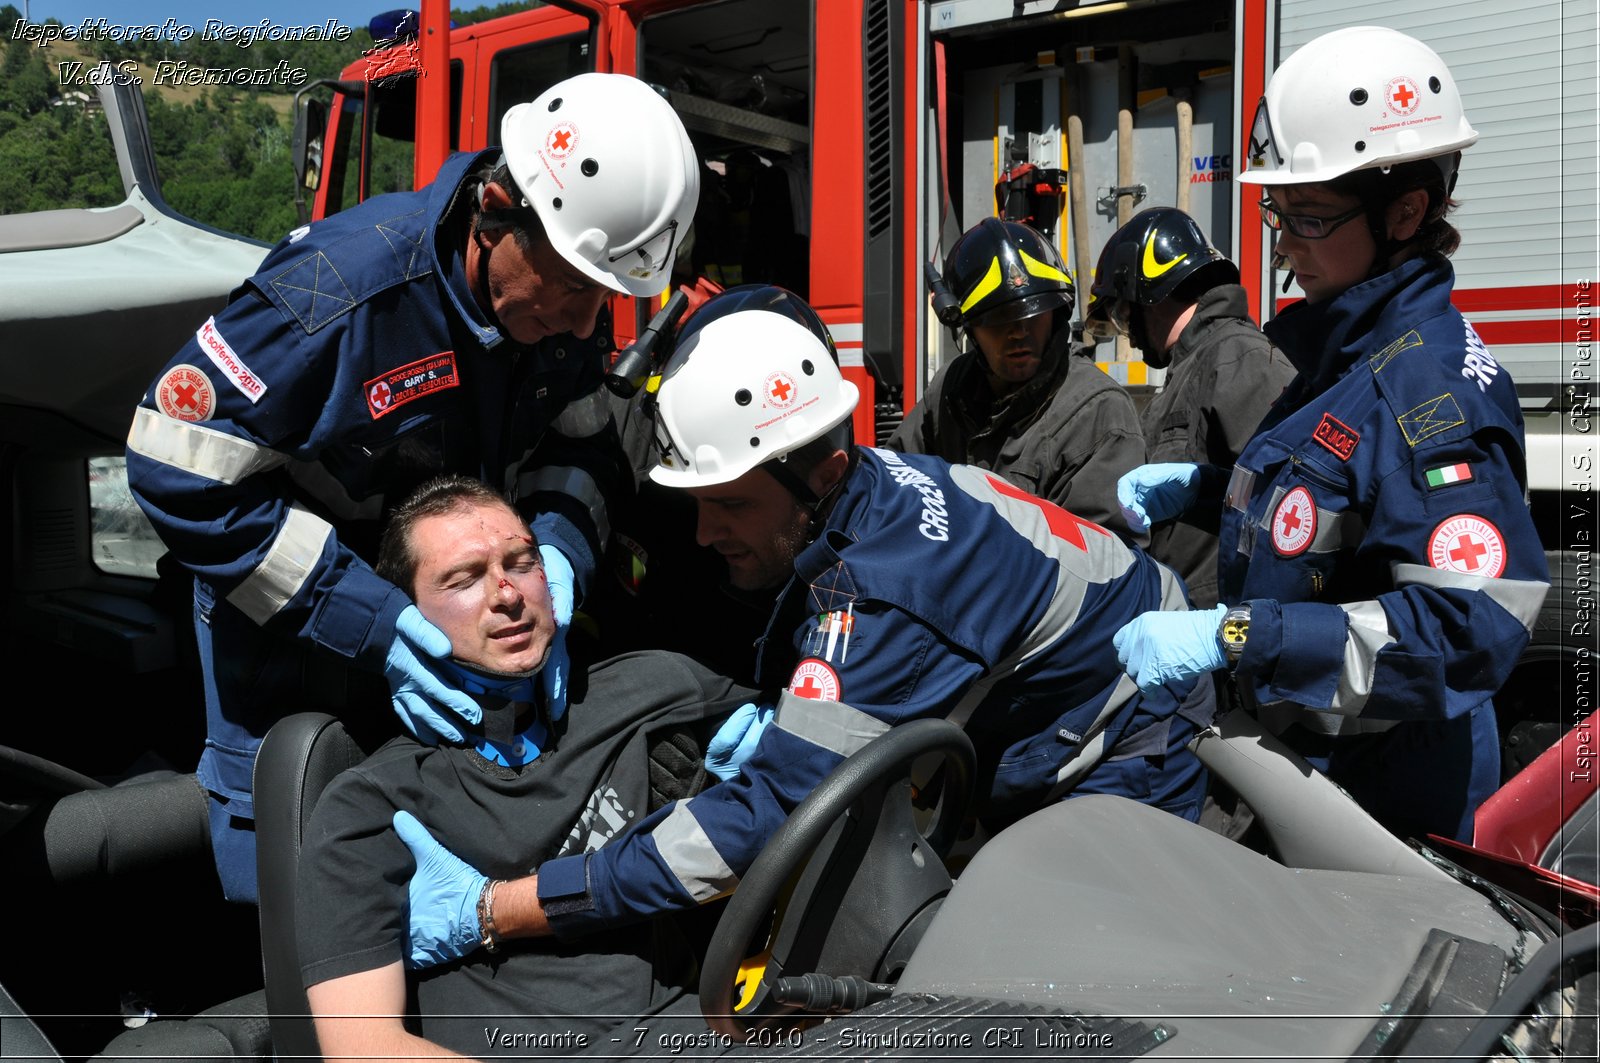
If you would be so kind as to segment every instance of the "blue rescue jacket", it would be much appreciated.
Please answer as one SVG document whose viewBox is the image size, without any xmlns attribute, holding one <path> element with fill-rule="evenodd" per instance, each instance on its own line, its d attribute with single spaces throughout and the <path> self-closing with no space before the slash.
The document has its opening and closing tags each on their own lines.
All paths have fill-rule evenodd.
<svg viewBox="0 0 1600 1063">
<path fill-rule="evenodd" d="M 1110 637 L 1123 623 L 1152 608 L 1185 608 L 1181 580 L 1101 527 L 1024 492 L 985 470 L 925 457 L 864 448 L 819 536 L 800 555 L 763 647 L 762 676 L 789 677 L 775 717 L 737 778 L 663 809 L 595 854 L 551 860 L 538 868 L 538 894 L 556 932 L 563 935 L 710 900 L 731 890 L 793 808 L 842 760 L 899 722 L 941 716 L 965 727 L 978 750 L 980 810 L 997 826 L 1060 797 L 1106 791 L 1161 805 L 1198 791 L 1204 774 L 1184 743 L 1214 710 L 1211 681 L 1182 683 L 1143 696 L 1119 667 Z"/>
<path fill-rule="evenodd" d="M 175 556 L 256 622 L 380 669 L 406 596 L 374 575 L 346 538 L 372 546 L 384 506 L 434 473 L 453 471 L 482 478 L 543 515 L 535 527 L 541 539 L 561 545 L 586 586 L 605 527 L 601 484 L 614 459 L 600 451 L 599 436 L 610 422 L 602 396 L 603 341 L 553 337 L 533 349 L 521 349 L 490 324 L 472 298 L 462 264 L 466 214 L 454 208 L 471 190 L 467 176 L 483 156 L 459 155 L 448 160 L 434 183 L 419 192 L 380 196 L 288 236 L 175 356 L 139 405 L 128 441 L 129 478 L 134 494 Z"/>
<path fill-rule="evenodd" d="M 431 185 L 416 192 L 384 195 L 289 234 L 169 362 L 136 409 L 127 447 L 129 486 L 173 555 L 195 574 L 203 612 L 227 602 L 257 627 L 263 640 L 286 638 L 313 645 L 370 672 L 380 672 L 407 596 L 370 569 L 385 511 L 434 474 L 453 472 L 483 479 L 530 514 L 539 540 L 557 545 L 573 563 L 580 590 L 588 586 L 607 527 L 605 500 L 624 464 L 601 388 L 610 333 L 603 318 L 587 342 L 563 334 L 526 348 L 503 336 L 474 300 L 462 267 L 476 170 L 492 153 L 452 156 Z M 200 776 L 210 790 L 234 800 L 233 815 L 249 817 L 250 766 L 270 720 L 257 708 L 229 705 L 214 710 Z M 212 651 L 246 661 L 259 652 L 231 638 Z"/>
<path fill-rule="evenodd" d="M 1549 585 L 1545 558 L 1527 507 L 1523 423 L 1512 381 L 1450 301 L 1454 273 L 1445 258 L 1425 255 L 1322 304 L 1291 306 L 1264 329 L 1300 371 L 1237 461 L 1229 486 L 1220 537 L 1220 585 L 1224 602 L 1252 602 L 1252 627 L 1235 676 L 1269 728 L 1291 728 L 1340 741 L 1391 728 L 1401 721 L 1452 721 L 1474 713 L 1473 756 L 1499 762 L 1490 701 L 1518 661 Z"/>
</svg>

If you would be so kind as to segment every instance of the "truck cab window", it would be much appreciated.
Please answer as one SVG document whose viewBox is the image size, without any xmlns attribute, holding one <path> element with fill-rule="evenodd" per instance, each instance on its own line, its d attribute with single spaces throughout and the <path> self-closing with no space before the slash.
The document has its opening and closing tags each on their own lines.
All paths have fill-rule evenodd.
<svg viewBox="0 0 1600 1063">
<path fill-rule="evenodd" d="M 811 105 L 811 4 L 802 0 L 775 2 L 732 0 L 650 18 L 641 25 L 641 78 L 666 88 L 702 159 L 701 197 L 692 231 L 679 252 L 674 283 L 690 283 L 700 274 L 726 287 L 747 283 L 776 283 L 806 298 L 809 288 Z"/>
<path fill-rule="evenodd" d="M 484 132 L 487 144 L 500 144 L 500 122 L 506 111 L 517 104 L 534 99 L 552 85 L 564 79 L 593 69 L 588 33 L 570 35 L 496 53 L 491 65 L 489 122 Z"/>
</svg>

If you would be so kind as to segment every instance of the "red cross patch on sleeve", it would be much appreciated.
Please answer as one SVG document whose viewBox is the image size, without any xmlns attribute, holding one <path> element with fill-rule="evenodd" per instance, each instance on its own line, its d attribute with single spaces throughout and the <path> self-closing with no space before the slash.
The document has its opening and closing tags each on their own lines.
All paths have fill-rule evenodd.
<svg viewBox="0 0 1600 1063">
<path fill-rule="evenodd" d="M 1429 564 L 1436 569 L 1489 578 L 1499 577 L 1506 567 L 1506 552 L 1502 535 L 1493 523 L 1473 514 L 1458 514 L 1441 522 L 1431 535 L 1429 545 Z"/>
<path fill-rule="evenodd" d="M 825 661 L 812 657 L 803 660 L 797 665 L 786 692 L 802 698 L 838 702 L 841 690 L 838 674 Z"/>
<path fill-rule="evenodd" d="M 214 412 L 216 398 L 209 378 L 197 366 L 179 363 L 162 376 L 155 388 L 155 404 L 169 417 L 185 421 L 196 422 L 209 420 Z"/>
<path fill-rule="evenodd" d="M 1317 524 L 1317 509 L 1308 488 L 1297 486 L 1284 495 L 1273 514 L 1272 523 L 1272 540 L 1274 548 L 1281 557 L 1295 557 L 1305 552 L 1309 547 L 1315 536 Z"/>
</svg>

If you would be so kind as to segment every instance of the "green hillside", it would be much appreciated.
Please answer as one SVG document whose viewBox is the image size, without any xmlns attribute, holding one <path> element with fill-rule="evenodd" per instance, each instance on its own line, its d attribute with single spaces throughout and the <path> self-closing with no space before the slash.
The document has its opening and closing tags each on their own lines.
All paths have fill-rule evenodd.
<svg viewBox="0 0 1600 1063">
<path fill-rule="evenodd" d="M 303 82 L 333 76 L 373 44 L 366 27 L 354 27 L 347 41 L 256 41 L 244 48 L 227 41 L 198 39 L 119 42 L 52 40 L 44 47 L 12 33 L 23 16 L 14 4 L 0 9 L 0 214 L 111 205 L 124 198 L 103 114 L 90 103 L 96 91 L 84 76 L 104 59 L 141 77 L 165 199 L 177 210 L 206 224 L 272 242 L 299 223 L 293 203 L 294 183 L 290 152 L 293 93 Z M 260 71 L 261 86 L 206 85 L 192 72 L 211 69 Z M 458 24 L 472 23 L 529 5 L 510 4 L 451 13 Z"/>
</svg>

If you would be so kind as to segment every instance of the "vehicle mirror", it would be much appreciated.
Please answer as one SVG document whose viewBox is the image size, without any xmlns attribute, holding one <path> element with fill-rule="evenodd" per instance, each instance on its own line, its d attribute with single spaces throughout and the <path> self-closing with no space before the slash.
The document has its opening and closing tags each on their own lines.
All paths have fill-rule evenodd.
<svg viewBox="0 0 1600 1063">
<path fill-rule="evenodd" d="M 327 126 L 328 106 L 323 100 L 307 96 L 297 100 L 293 133 L 293 156 L 297 186 L 301 190 L 315 191 L 320 184 L 323 142 Z"/>
</svg>

